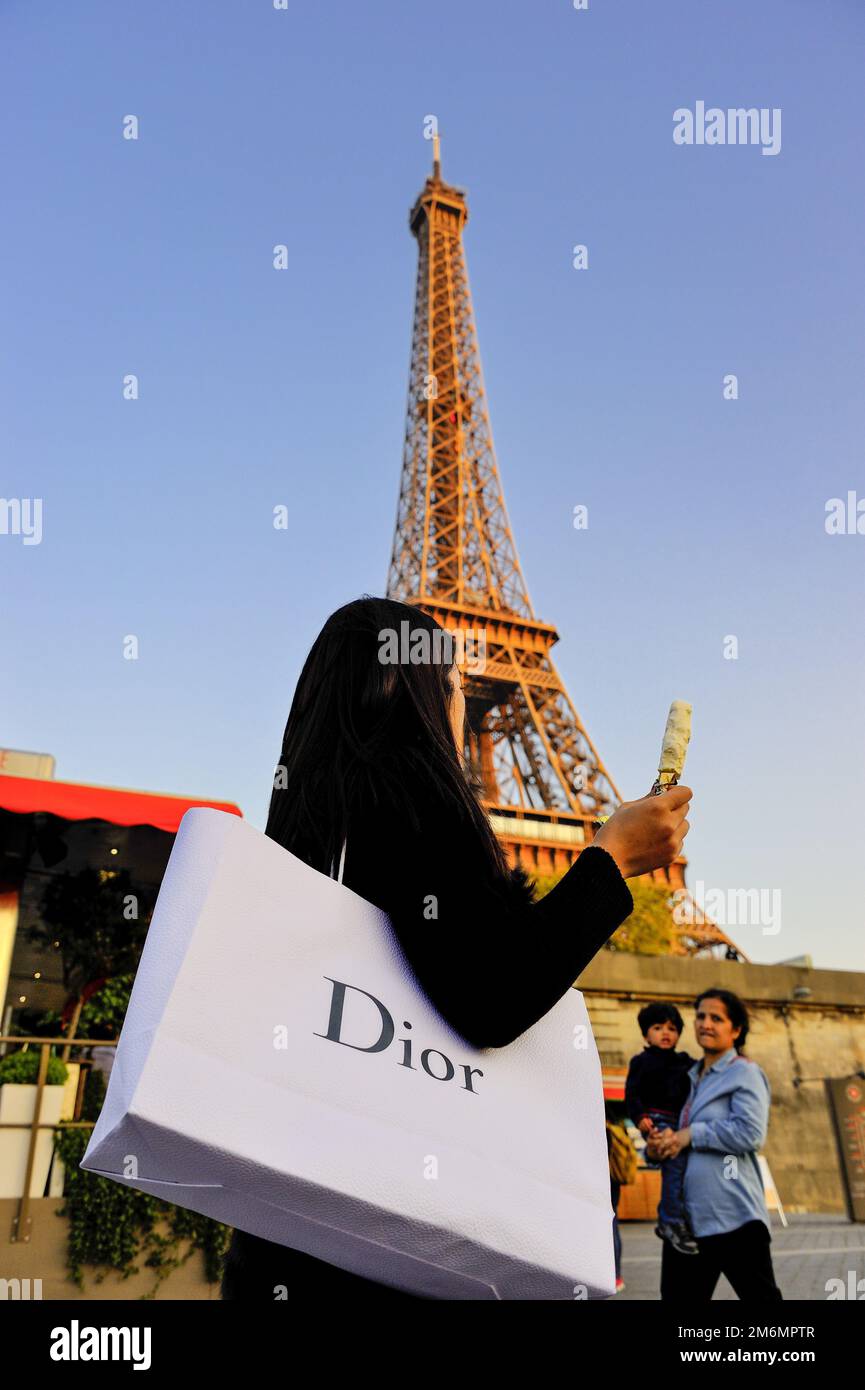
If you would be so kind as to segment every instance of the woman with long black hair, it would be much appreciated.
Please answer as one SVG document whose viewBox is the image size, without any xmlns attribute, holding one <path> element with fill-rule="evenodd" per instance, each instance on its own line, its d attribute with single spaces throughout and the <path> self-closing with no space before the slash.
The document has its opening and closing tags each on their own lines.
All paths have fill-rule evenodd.
<svg viewBox="0 0 865 1390">
<path fill-rule="evenodd" d="M 411 634 L 423 633 L 431 653 L 448 655 L 441 626 L 419 609 L 390 600 L 365 597 L 339 608 L 325 623 L 304 664 L 289 713 L 265 833 L 309 865 L 326 874 L 343 858 L 343 883 L 386 913 L 419 984 L 446 1022 L 476 1048 L 502 1047 L 515 1040 L 553 1007 L 634 906 L 625 879 L 668 864 L 678 855 L 687 830 L 688 787 L 620 805 L 552 891 L 536 904 L 524 873 L 510 870 L 464 764 L 464 698 L 458 666 L 450 659 L 387 661 L 388 637 L 408 622 Z M 414 1296 L 340 1269 L 303 1252 L 235 1230 L 226 1259 L 221 1297 L 269 1302 L 279 1297 L 405 1298 Z"/>
</svg>

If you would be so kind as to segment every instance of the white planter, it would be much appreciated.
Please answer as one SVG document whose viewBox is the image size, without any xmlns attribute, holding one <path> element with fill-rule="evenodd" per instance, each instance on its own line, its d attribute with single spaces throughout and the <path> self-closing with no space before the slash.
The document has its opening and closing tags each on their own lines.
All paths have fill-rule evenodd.
<svg viewBox="0 0 865 1390">
<path fill-rule="evenodd" d="M 81 1068 L 80 1063 L 66 1061 L 65 1065 L 67 1069 L 67 1080 L 63 1088 L 63 1101 L 61 1113 L 61 1118 L 65 1120 L 72 1120 L 74 1116 L 74 1107 L 77 1091 L 79 1076 Z"/>
<path fill-rule="evenodd" d="M 55 1150 L 52 1157 L 47 1195 L 49 1197 L 60 1197 L 64 1195 L 66 1170 L 63 1161 Z"/>
<path fill-rule="evenodd" d="M 74 1119 L 74 1108 L 77 1092 L 80 1069 L 80 1064 L 67 1061 L 65 1064 L 69 1073 L 63 1089 L 63 1100 L 60 1118 L 66 1120 Z M 65 1178 L 65 1166 L 58 1153 L 54 1151 L 51 1164 L 47 1196 L 52 1197 L 64 1196 Z"/>
<path fill-rule="evenodd" d="M 0 1129 L 0 1198 L 20 1198 L 23 1194 L 30 1134 L 29 1128 L 16 1130 Z M 0 1121 L 28 1125 L 32 1122 L 35 1110 L 37 1088 L 35 1084 L 7 1083 L 0 1086 Z M 40 1130 L 37 1135 L 34 1163 L 29 1192 L 30 1197 L 39 1197 L 43 1195 L 53 1152 L 53 1130 Z M 60 1120 L 65 1088 L 61 1085 L 46 1085 L 43 1091 L 40 1119 L 40 1123 L 56 1123 Z"/>
</svg>

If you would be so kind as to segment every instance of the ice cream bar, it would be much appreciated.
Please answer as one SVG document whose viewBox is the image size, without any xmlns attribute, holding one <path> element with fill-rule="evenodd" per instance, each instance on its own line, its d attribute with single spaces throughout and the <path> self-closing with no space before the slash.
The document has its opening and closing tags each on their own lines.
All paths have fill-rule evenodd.
<svg viewBox="0 0 865 1390">
<path fill-rule="evenodd" d="M 663 739 L 656 785 L 665 786 L 677 783 L 683 770 L 687 748 L 690 741 L 692 705 L 686 701 L 674 700 L 670 707 Z"/>
</svg>

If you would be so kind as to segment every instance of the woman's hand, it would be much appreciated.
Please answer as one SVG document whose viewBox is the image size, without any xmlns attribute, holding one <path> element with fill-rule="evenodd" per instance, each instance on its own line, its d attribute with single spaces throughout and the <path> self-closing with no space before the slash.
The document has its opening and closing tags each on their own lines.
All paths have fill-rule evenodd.
<svg viewBox="0 0 865 1390">
<path fill-rule="evenodd" d="M 675 1157 L 690 1143 L 690 1129 L 686 1128 L 678 1131 L 667 1130 L 660 1133 L 653 1141 L 652 1148 L 657 1157 L 662 1160 Z"/>
<path fill-rule="evenodd" d="M 596 834 L 592 843 L 603 847 L 616 862 L 624 879 L 668 866 L 679 854 L 690 825 L 686 816 L 692 793 L 689 787 L 674 785 L 658 795 L 650 793 L 638 800 L 622 803 Z"/>
</svg>

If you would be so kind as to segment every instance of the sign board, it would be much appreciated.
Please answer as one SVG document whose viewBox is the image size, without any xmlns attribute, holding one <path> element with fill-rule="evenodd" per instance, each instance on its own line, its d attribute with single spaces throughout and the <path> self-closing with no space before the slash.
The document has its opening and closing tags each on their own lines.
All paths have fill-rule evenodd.
<svg viewBox="0 0 865 1390">
<path fill-rule="evenodd" d="M 865 1221 L 865 1080 L 860 1075 L 828 1080 L 827 1085 L 834 1116 L 850 1218 L 854 1221 Z"/>
<path fill-rule="evenodd" d="M 0 774 L 32 779 L 49 780 L 54 779 L 55 760 L 52 755 L 9 749 L 0 748 Z"/>
</svg>

